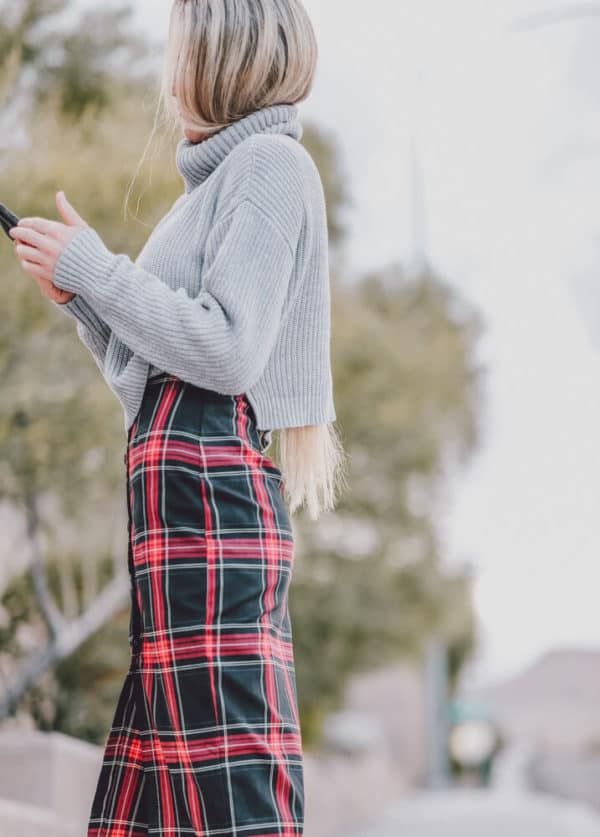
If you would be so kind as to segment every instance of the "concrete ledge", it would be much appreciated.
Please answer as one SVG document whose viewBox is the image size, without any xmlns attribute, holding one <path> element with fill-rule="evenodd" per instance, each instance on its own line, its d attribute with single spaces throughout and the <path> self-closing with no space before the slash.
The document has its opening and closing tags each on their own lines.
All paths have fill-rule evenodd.
<svg viewBox="0 0 600 837">
<path fill-rule="evenodd" d="M 28 824 L 40 816 L 44 824 L 42 833 L 39 824 L 36 834 L 54 835 L 54 822 L 60 822 L 60 835 L 81 834 L 85 831 L 102 761 L 102 748 L 60 733 L 49 733 L 33 730 L 24 731 L 12 729 L 0 733 L 0 797 L 5 813 L 0 816 L 0 835 L 4 837 L 29 835 Z M 19 813 L 24 817 L 22 831 L 10 831 Z"/>
<path fill-rule="evenodd" d="M 42 834 L 46 837 L 60 837 L 60 833 L 75 837 L 76 831 L 63 828 L 60 832 L 57 819 L 53 812 L 30 805 L 0 799 L 0 834 L 4 837 L 38 837 Z"/>
</svg>

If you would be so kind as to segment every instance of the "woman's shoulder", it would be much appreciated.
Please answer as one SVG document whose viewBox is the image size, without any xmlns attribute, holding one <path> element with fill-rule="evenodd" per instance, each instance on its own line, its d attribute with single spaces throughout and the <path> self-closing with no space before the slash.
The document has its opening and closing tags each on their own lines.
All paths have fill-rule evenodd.
<svg viewBox="0 0 600 837">
<path fill-rule="evenodd" d="M 308 165 L 314 165 L 313 158 L 301 141 L 287 134 L 273 133 L 255 133 L 245 139 L 240 145 L 240 149 L 246 145 L 246 153 L 258 160 L 289 167 L 295 169 Z"/>
<path fill-rule="evenodd" d="M 308 205 L 313 198 L 314 192 L 312 185 L 314 176 L 310 171 L 310 160 L 307 167 L 307 153 L 292 136 L 270 134 L 255 134 L 246 138 L 230 151 L 217 169 L 218 175 L 209 184 L 205 204 L 211 207 L 212 223 L 224 220 L 243 205 L 251 205 L 276 226 L 292 236 L 301 225 L 308 212 Z"/>
<path fill-rule="evenodd" d="M 255 178 L 268 178 L 276 174 L 288 179 L 290 187 L 294 185 L 300 188 L 307 183 L 321 182 L 319 170 L 313 157 L 305 145 L 293 137 L 285 134 L 255 134 L 247 139 L 249 147 L 248 152 L 253 160 L 253 171 Z"/>
<path fill-rule="evenodd" d="M 316 183 L 321 186 L 320 174 L 312 155 L 300 141 L 289 135 L 273 133 L 256 133 L 244 139 L 228 154 L 221 167 L 220 189 L 224 195 L 229 194 L 252 198 L 263 189 L 273 192 L 273 196 L 277 198 L 277 192 L 286 193 L 290 199 L 295 194 L 298 198 L 310 199 L 311 192 L 310 187 Z"/>
</svg>

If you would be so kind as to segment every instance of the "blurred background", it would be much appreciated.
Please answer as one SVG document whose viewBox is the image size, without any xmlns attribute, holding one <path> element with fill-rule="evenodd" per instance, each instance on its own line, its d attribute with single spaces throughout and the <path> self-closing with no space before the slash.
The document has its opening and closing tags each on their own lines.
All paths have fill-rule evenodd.
<svg viewBox="0 0 600 837">
<path fill-rule="evenodd" d="M 569 0 L 326 0 L 305 0 L 320 44 L 319 70 L 312 96 L 299 105 L 304 142 L 320 169 L 328 205 L 333 316 L 332 354 L 338 425 L 350 458 L 350 488 L 337 510 L 314 522 L 296 516 L 297 559 L 290 597 L 305 755 L 306 837 L 497 837 L 586 837 L 600 834 L 600 327 L 598 186 L 600 182 L 600 3 Z M 5 240 L 0 249 L 5 311 L 0 328 L 0 828 L 3 837 L 84 835 L 103 746 L 128 663 L 129 594 L 122 411 L 69 320 L 41 295 Z M 0 200 L 19 214 L 58 218 L 54 197 L 59 188 L 113 251 L 136 256 L 153 227 L 182 191 L 171 140 L 156 138 L 135 183 L 132 215 L 122 214 L 125 193 L 150 136 L 170 4 L 164 1 L 0 0 Z"/>
</svg>

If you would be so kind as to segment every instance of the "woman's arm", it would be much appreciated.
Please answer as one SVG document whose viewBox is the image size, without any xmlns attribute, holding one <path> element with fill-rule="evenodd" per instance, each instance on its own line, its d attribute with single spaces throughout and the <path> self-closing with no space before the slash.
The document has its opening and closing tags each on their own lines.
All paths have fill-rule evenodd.
<svg viewBox="0 0 600 837">
<path fill-rule="evenodd" d="M 182 288 L 173 290 L 159 278 L 132 262 L 128 255 L 111 253 L 93 227 L 83 228 L 64 249 L 56 265 L 53 282 L 56 286 L 82 296 L 92 309 L 131 350 L 151 363 L 196 385 L 231 394 L 243 392 L 254 384 L 263 371 L 276 339 L 304 216 L 304 206 L 293 177 L 274 177 L 271 167 L 260 165 L 264 157 L 261 149 L 253 165 L 252 174 L 239 202 L 215 223 L 206 242 L 206 257 L 202 264 L 202 288 L 194 299 Z"/>
<path fill-rule="evenodd" d="M 79 338 L 91 353 L 98 367 L 103 371 L 106 354 L 111 331 L 109 326 L 100 318 L 80 295 L 76 294 L 74 298 L 65 303 L 54 302 L 53 304 L 76 322 L 76 328 Z"/>
<path fill-rule="evenodd" d="M 260 377 L 274 344 L 294 262 L 294 254 L 287 240 L 251 202 L 243 202 L 220 223 L 218 233 L 223 237 L 211 263 L 205 262 L 201 289 L 197 297 L 191 298 L 183 287 L 174 291 L 160 279 L 132 262 L 126 254 L 111 254 L 93 228 L 83 229 L 64 250 L 56 267 L 54 282 L 58 287 L 80 294 L 128 347 L 151 363 L 196 385 L 234 394 L 245 391 Z"/>
</svg>

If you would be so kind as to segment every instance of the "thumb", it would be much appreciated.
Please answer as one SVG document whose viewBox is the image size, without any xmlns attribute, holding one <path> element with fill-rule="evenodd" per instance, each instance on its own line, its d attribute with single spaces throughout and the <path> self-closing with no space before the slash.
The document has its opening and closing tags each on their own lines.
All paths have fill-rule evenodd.
<svg viewBox="0 0 600 837">
<path fill-rule="evenodd" d="M 89 226 L 81 217 L 71 205 L 66 198 L 64 191 L 59 191 L 57 195 L 56 201 L 58 209 L 65 223 L 70 226 Z"/>
</svg>

